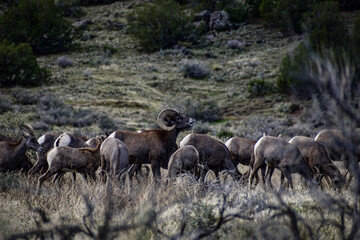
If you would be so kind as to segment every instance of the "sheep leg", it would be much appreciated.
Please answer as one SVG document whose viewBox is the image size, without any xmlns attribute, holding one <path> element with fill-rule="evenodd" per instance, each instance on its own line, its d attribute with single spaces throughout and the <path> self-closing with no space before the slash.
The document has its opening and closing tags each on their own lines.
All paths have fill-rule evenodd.
<svg viewBox="0 0 360 240">
<path fill-rule="evenodd" d="M 249 180 L 249 189 L 251 189 L 252 183 L 254 178 L 261 166 L 262 165 L 257 162 L 255 162 L 253 170 L 251 172 Z"/>
<path fill-rule="evenodd" d="M 292 190 L 294 190 L 293 184 L 292 181 L 291 173 L 290 172 L 285 170 L 284 168 L 282 171 L 284 175 L 287 179 L 288 180 L 288 184 L 289 184 Z"/>
<path fill-rule="evenodd" d="M 265 178 L 266 172 L 266 166 L 262 166 L 260 169 L 261 171 L 262 180 L 264 187 L 265 185 L 265 180 L 266 176 Z"/>
<path fill-rule="evenodd" d="M 62 178 L 65 173 L 64 171 L 59 171 L 55 176 L 53 180 L 53 183 L 56 183 L 57 187 L 60 188 L 60 182 Z"/>
<path fill-rule="evenodd" d="M 283 172 L 281 172 L 281 181 L 280 188 L 284 188 L 284 184 L 285 174 L 284 176 Z"/>
<path fill-rule="evenodd" d="M 36 162 L 34 166 L 30 169 L 28 173 L 31 175 L 33 175 L 38 172 L 46 171 L 46 170 L 48 167 L 47 161 L 43 162 L 45 163 L 40 163 L 38 162 L 40 161 Z"/>
<path fill-rule="evenodd" d="M 101 170 L 99 174 L 100 175 L 100 179 L 104 184 L 106 181 L 106 176 L 107 166 L 105 158 L 101 155 L 100 157 L 101 161 Z"/>
<path fill-rule="evenodd" d="M 233 178 L 234 179 L 238 181 L 240 181 L 243 177 L 243 176 L 239 170 L 237 166 L 235 166 L 235 173 L 231 175 L 234 175 Z"/>
<path fill-rule="evenodd" d="M 274 170 L 274 169 L 273 167 L 269 167 L 268 165 L 268 172 L 267 172 L 265 177 L 267 180 L 267 182 L 271 189 L 273 189 L 272 183 L 271 180 Z"/>
<path fill-rule="evenodd" d="M 151 163 L 152 173 L 153 171 L 153 176 L 154 180 L 159 181 L 157 180 L 161 180 L 161 176 L 160 167 L 159 163 L 155 160 L 154 159 Z"/>
<path fill-rule="evenodd" d="M 208 174 L 209 168 L 205 165 L 199 165 L 198 179 L 200 179 L 200 183 L 203 184 L 205 183 L 205 179 L 207 172 Z"/>
<path fill-rule="evenodd" d="M 58 171 L 56 171 L 49 169 L 41 176 L 40 176 L 38 180 L 37 191 L 36 191 L 38 195 L 40 192 L 41 187 L 43 183 L 43 182 L 49 178 L 57 172 Z"/>
</svg>

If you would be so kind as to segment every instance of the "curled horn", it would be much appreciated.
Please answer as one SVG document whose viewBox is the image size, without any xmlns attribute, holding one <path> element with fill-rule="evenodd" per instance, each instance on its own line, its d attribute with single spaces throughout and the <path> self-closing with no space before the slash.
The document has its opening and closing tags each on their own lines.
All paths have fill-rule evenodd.
<svg viewBox="0 0 360 240">
<path fill-rule="evenodd" d="M 29 124 L 22 124 L 18 126 L 20 127 L 19 128 L 26 130 L 28 133 L 33 133 L 34 131 L 33 127 Z"/>
<path fill-rule="evenodd" d="M 163 129 L 169 131 L 173 130 L 176 126 L 177 125 L 167 126 L 165 123 L 165 118 L 168 118 L 173 116 L 179 113 L 175 110 L 171 109 L 164 109 L 158 114 L 157 121 L 158 125 Z"/>
</svg>

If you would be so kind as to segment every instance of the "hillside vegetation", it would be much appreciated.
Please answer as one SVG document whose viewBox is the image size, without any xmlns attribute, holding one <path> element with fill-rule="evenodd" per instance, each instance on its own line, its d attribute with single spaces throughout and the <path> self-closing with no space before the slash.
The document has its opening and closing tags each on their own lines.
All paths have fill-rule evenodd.
<svg viewBox="0 0 360 240">
<path fill-rule="evenodd" d="M 282 138 L 287 140 L 296 135 L 315 137 L 318 132 L 326 128 L 340 128 L 350 135 L 360 126 L 359 105 L 360 44 L 360 18 L 356 1 L 297 1 L 281 0 L 245 1 L 189 0 L 176 1 L 104 0 L 26 0 L 12 1 L 0 0 L 1 16 L 13 16 L 0 21 L 0 134 L 20 138 L 19 125 L 29 123 L 33 126 L 37 137 L 49 132 L 71 132 L 91 138 L 99 133 L 122 129 L 134 131 L 158 128 L 156 116 L 163 108 L 174 108 L 196 120 L 195 127 L 179 134 L 177 142 L 190 132 L 207 134 L 224 142 L 233 135 L 258 140 L 264 133 L 274 136 L 280 133 Z M 171 181 L 165 178 L 167 171 L 161 168 L 163 179 L 156 182 L 146 175 L 122 182 L 109 180 L 106 184 L 100 181 L 86 181 L 79 176 L 74 186 L 68 173 L 58 186 L 50 180 L 44 182 L 42 193 L 36 194 L 36 186 L 39 175 L 31 176 L 20 172 L 0 174 L 0 239 L 356 239 L 360 238 L 359 176 L 357 171 L 352 182 L 339 191 L 334 190 L 329 182 L 323 181 L 323 189 L 307 188 L 297 175 L 294 180 L 295 190 L 264 189 L 260 183 L 254 190 L 247 185 L 247 179 L 237 182 L 224 173 L 218 178 L 208 173 L 204 183 L 199 183 L 192 175 L 184 174 Z M 60 23 L 56 29 L 64 28 L 64 35 L 57 30 L 48 35 L 41 24 L 35 30 L 30 24 L 48 18 L 47 14 L 24 14 L 28 20 L 18 21 L 18 13 L 42 3 L 63 13 L 54 15 Z M 200 21 L 193 25 L 196 15 L 206 9 L 212 12 L 227 9 L 231 23 L 220 30 L 210 29 Z M 161 26 L 156 25 L 152 31 L 140 29 L 145 24 L 152 25 L 155 14 L 167 7 L 169 12 L 157 14 Z M 277 189 L 280 184 L 280 173 L 276 170 L 273 181 Z M 27 156 L 34 163 L 36 159 L 34 151 L 28 151 Z M 153 33 L 160 33 L 167 37 L 150 39 Z M 22 7 L 17 11 L 6 11 L 17 4 Z M 174 22 L 163 21 L 170 16 L 177 16 Z M 344 165 L 340 162 L 336 164 L 345 175 Z M 244 166 L 238 166 L 243 174 L 249 169 Z M 175 31 L 166 31 L 170 24 Z M 156 8 L 157 4 L 164 4 L 164 8 Z M 17 23 L 12 29 L 11 19 Z M 141 41 L 138 36 L 149 38 Z M 328 30 L 337 25 L 334 32 Z M 31 33 L 23 29 L 33 29 Z"/>
<path fill-rule="evenodd" d="M 143 52 L 126 30 L 126 15 L 137 7 L 138 1 L 121 1 L 108 5 L 101 5 L 82 7 L 86 14 L 80 18 L 69 18 L 74 25 L 82 25 L 76 30 L 78 35 L 71 50 L 63 53 L 37 57 L 39 64 L 52 72 L 50 83 L 39 87 L 27 88 L 20 87 L 1 90 L 2 98 L 8 99 L 11 109 L 22 112 L 25 118 L 35 125 L 39 133 L 51 131 L 81 131 L 85 136 L 101 130 L 126 129 L 147 129 L 155 127 L 155 116 L 163 107 L 173 107 L 190 114 L 198 120 L 195 131 L 210 132 L 213 136 L 225 130 L 236 135 L 245 135 L 237 128 L 247 121 L 259 121 L 257 128 L 264 124 L 269 116 L 272 121 L 285 121 L 291 124 L 302 124 L 302 119 L 298 116 L 305 114 L 308 102 L 300 101 L 287 94 L 274 93 L 252 96 L 247 90 L 251 81 L 263 79 L 274 84 L 282 56 L 297 45 L 302 36 L 287 36 L 273 28 L 264 28 L 261 23 L 241 24 L 237 29 L 221 32 L 212 31 L 205 34 L 198 44 L 194 45 L 185 43 L 177 47 L 149 53 Z M 185 59 L 201 62 L 205 65 L 210 75 L 202 79 L 193 79 L 185 76 L 181 69 L 181 65 Z M 241 49 L 233 49 L 228 46 L 234 39 L 244 44 Z M 56 111 L 66 111 L 61 114 L 73 119 L 61 120 Z M 269 127 L 263 126 L 253 138 L 259 137 Z M 61 67 L 60 59 L 72 62 L 68 67 Z M 49 103 L 42 111 L 42 101 Z M 57 109 L 58 102 L 62 102 L 62 109 Z M 75 110 L 78 114 L 66 112 Z"/>
</svg>

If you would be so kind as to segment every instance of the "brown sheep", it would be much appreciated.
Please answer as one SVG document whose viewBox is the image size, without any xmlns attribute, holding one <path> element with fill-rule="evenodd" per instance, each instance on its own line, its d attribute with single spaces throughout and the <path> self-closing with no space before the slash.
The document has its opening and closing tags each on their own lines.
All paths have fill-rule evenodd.
<svg viewBox="0 0 360 240">
<path fill-rule="evenodd" d="M 169 159 L 172 153 L 173 153 L 177 150 L 176 139 L 180 131 L 184 130 L 193 126 L 195 120 L 186 116 L 175 110 L 171 109 L 165 109 L 158 114 L 157 121 L 158 125 L 163 129 L 159 130 L 151 130 L 139 132 L 123 131 L 119 130 L 112 133 L 109 137 L 114 137 L 120 140 L 127 146 L 129 153 L 129 160 L 130 164 L 135 164 L 137 169 L 143 164 L 150 162 L 154 178 L 159 179 L 161 178 L 160 167 L 167 169 Z"/>
<path fill-rule="evenodd" d="M 360 160 L 360 137 L 359 132 L 355 131 L 349 137 L 341 131 L 336 129 L 324 129 L 313 139 L 323 145 L 328 152 L 330 157 L 334 161 L 342 161 L 346 169 L 348 169 L 350 173 L 350 177 L 349 181 L 351 181 L 353 174 L 353 169 L 357 167 L 357 164 Z M 354 161 L 349 161 L 352 155 L 354 157 Z"/>
<path fill-rule="evenodd" d="M 324 176 L 328 176 L 336 187 L 339 189 L 344 185 L 345 181 L 344 177 L 341 174 L 339 170 L 332 161 L 323 145 L 315 141 L 311 138 L 302 136 L 295 136 L 288 142 L 295 145 L 299 148 L 299 149 L 304 159 L 309 165 L 313 169 L 313 173 L 320 172 L 321 178 Z M 318 180 L 321 182 L 321 179 Z"/>
<path fill-rule="evenodd" d="M 253 170 L 254 160 L 254 145 L 257 142 L 246 138 L 238 137 L 231 137 L 225 144 L 227 147 L 229 151 L 235 165 L 241 164 L 244 165 L 249 166 L 249 169 L 247 173 L 247 178 L 249 175 L 252 168 Z M 265 184 L 265 178 L 266 164 L 265 164 L 260 168 L 261 170 L 263 183 Z M 259 179 L 258 175 L 254 176 L 257 178 L 258 183 Z"/>
<path fill-rule="evenodd" d="M 22 138 L 16 141 L 10 138 L 6 141 L 6 136 L 2 138 L 4 141 L 0 141 L 0 172 L 10 171 L 19 169 L 24 167 L 29 168 L 28 164 L 29 162 L 25 154 L 28 149 L 31 149 L 39 152 L 43 151 L 43 149 L 38 142 L 34 135 L 32 127 L 29 125 L 19 125 L 22 130 Z"/>
<path fill-rule="evenodd" d="M 118 179 L 122 173 L 128 169 L 129 165 L 129 157 L 128 150 L 124 143 L 120 141 L 120 140 L 116 138 L 111 137 L 105 139 L 101 145 L 100 150 L 101 168 L 100 177 L 104 182 L 106 179 L 105 172 L 109 176 L 114 177 Z"/>
<path fill-rule="evenodd" d="M 242 176 L 242 175 L 234 164 L 229 152 L 226 146 L 221 142 L 207 135 L 191 133 L 184 138 L 180 143 L 180 147 L 191 145 L 195 147 L 199 154 L 199 158 L 200 164 L 204 165 L 204 172 L 201 174 L 202 182 L 208 170 L 212 170 L 218 178 L 220 171 L 228 171 L 235 179 L 239 180 Z"/>
<path fill-rule="evenodd" d="M 190 145 L 188 145 L 180 148 L 175 152 L 171 155 L 169 162 L 168 173 L 168 178 L 173 178 L 180 173 L 188 171 L 193 173 L 194 175 L 197 171 L 197 169 L 199 162 L 199 154 L 195 147 Z"/>
<path fill-rule="evenodd" d="M 299 149 L 295 145 L 291 144 L 284 140 L 277 137 L 264 136 L 258 140 L 254 147 L 255 160 L 254 164 L 254 168 L 250 175 L 249 187 L 252 183 L 255 175 L 261 166 L 265 163 L 268 168 L 268 183 L 272 188 L 271 178 L 274 168 L 278 168 L 282 172 L 281 180 L 282 184 L 285 176 L 293 190 L 293 186 L 291 174 L 294 173 L 298 173 L 302 176 L 307 180 L 312 180 L 313 176 L 312 172 L 309 165 L 305 161 L 302 156 Z"/>
<path fill-rule="evenodd" d="M 101 143 L 95 148 L 73 148 L 65 146 L 56 147 L 49 151 L 47 155 L 48 169 L 43 175 L 39 177 L 38 182 L 37 192 L 39 192 L 44 181 L 51 177 L 52 175 L 57 174 L 61 174 L 64 172 L 77 172 L 81 173 L 84 177 L 86 179 L 88 175 L 94 180 L 96 179 L 95 173 L 100 165 L 100 149 Z"/>
</svg>

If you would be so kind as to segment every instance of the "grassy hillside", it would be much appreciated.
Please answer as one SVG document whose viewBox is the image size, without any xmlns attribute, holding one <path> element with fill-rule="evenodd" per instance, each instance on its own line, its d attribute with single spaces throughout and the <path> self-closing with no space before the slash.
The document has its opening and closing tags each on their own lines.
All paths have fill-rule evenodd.
<svg viewBox="0 0 360 240">
<path fill-rule="evenodd" d="M 343 116 L 323 115 L 316 100 L 303 99 L 275 92 L 253 96 L 247 90 L 251 81 L 263 79 L 274 83 L 282 56 L 297 45 L 304 35 L 286 36 L 275 29 L 265 28 L 258 19 L 230 31 L 220 32 L 209 32 L 196 44 L 182 43 L 177 47 L 152 53 L 142 52 L 134 39 L 127 34 L 126 15 L 135 9 L 143 1 L 125 0 L 106 5 L 80 7 L 86 14 L 81 18 L 68 18 L 78 28 L 74 47 L 69 52 L 38 57 L 40 65 L 51 70 L 52 75 L 50 83 L 44 86 L 31 88 L 15 87 L 0 90 L 0 134 L 19 135 L 12 125 L 27 122 L 33 124 L 37 137 L 46 132 L 75 132 L 91 137 L 102 131 L 110 132 L 116 129 L 136 130 L 158 128 L 155 117 L 164 108 L 171 107 L 197 119 L 194 128 L 179 135 L 178 141 L 190 132 L 207 133 L 223 141 L 234 135 L 257 139 L 265 132 L 273 136 L 280 132 L 285 139 L 298 135 L 314 136 L 322 129 L 331 125 Z M 185 174 L 173 181 L 163 180 L 156 184 L 147 177 L 132 181 L 103 183 L 99 181 L 88 182 L 78 176 L 76 186 L 72 185 L 70 174 L 65 175 L 60 187 L 48 180 L 44 184 L 41 194 L 36 194 L 35 189 L 39 175 L 30 176 L 20 173 L 0 173 L 0 239 L 341 239 L 359 239 L 359 200 L 356 186 L 344 187 L 341 192 L 335 191 L 324 181 L 325 191 L 306 188 L 302 180 L 295 176 L 295 190 L 275 191 L 258 186 L 250 190 L 246 184 L 234 181 L 223 174 L 219 180 L 209 173 L 204 184 L 199 183 L 191 176 Z M 205 64 L 210 72 L 209 78 L 193 79 L 184 76 L 180 69 L 183 59 L 197 60 Z M 227 43 L 232 40 L 237 40 L 246 44 L 244 49 L 230 49 Z M 350 28 L 356 12 L 346 12 L 344 15 Z M 276 169 L 273 183 L 279 187 L 279 173 Z M 162 176 L 166 176 L 167 170 L 162 169 Z M 34 153 L 29 152 L 34 162 Z M 67 62 L 70 66 L 60 67 Z"/>
<path fill-rule="evenodd" d="M 237 128 L 247 120 L 265 122 L 268 116 L 285 118 L 293 124 L 300 122 L 299 115 L 304 114 L 304 103 L 287 95 L 280 95 L 275 93 L 257 97 L 251 97 L 247 90 L 250 81 L 258 79 L 275 80 L 279 63 L 283 55 L 297 44 L 301 36 L 286 37 L 275 29 L 266 29 L 259 23 L 246 24 L 234 30 L 223 32 L 210 32 L 196 45 L 185 44 L 177 48 L 159 51 L 151 54 L 142 52 L 126 32 L 126 14 L 136 8 L 136 1 L 121 1 L 108 5 L 83 7 L 86 15 L 78 19 L 69 19 L 76 25 L 85 20 L 88 20 L 84 31 L 79 29 L 75 47 L 70 51 L 62 54 L 39 57 L 38 61 L 45 67 L 51 69 L 52 79 L 49 85 L 30 89 L 18 88 L 1 90 L 2 95 L 10 99 L 14 109 L 24 112 L 26 118 L 38 128 L 40 133 L 50 131 L 64 131 L 77 130 L 88 136 L 99 130 L 128 129 L 147 129 L 156 127 L 156 115 L 163 107 L 173 107 L 199 118 L 194 131 L 201 132 L 209 132 L 214 136 L 223 130 L 237 135 L 248 135 Z M 47 111 L 38 110 L 40 104 L 38 100 L 44 95 L 48 96 L 47 102 L 64 102 L 67 106 L 82 110 L 76 114 L 65 113 L 73 120 L 63 121 L 57 120 L 58 116 Z M 182 59 L 198 60 L 206 64 L 210 72 L 210 76 L 200 80 L 186 78 L 180 69 Z M 233 39 L 244 42 L 246 47 L 242 50 L 230 49 L 226 44 Z M 59 66 L 58 59 L 64 56 L 72 62 L 72 66 L 64 68 Z M 258 134 L 248 136 L 257 139 L 265 130 L 272 132 L 263 125 Z M 98 124 L 106 115 L 110 120 Z M 92 114 L 97 115 L 99 119 L 93 120 Z M 75 124 L 82 120 L 84 124 Z M 206 120 L 212 120 L 211 125 Z M 52 108 L 55 112 L 57 107 Z"/>
</svg>

